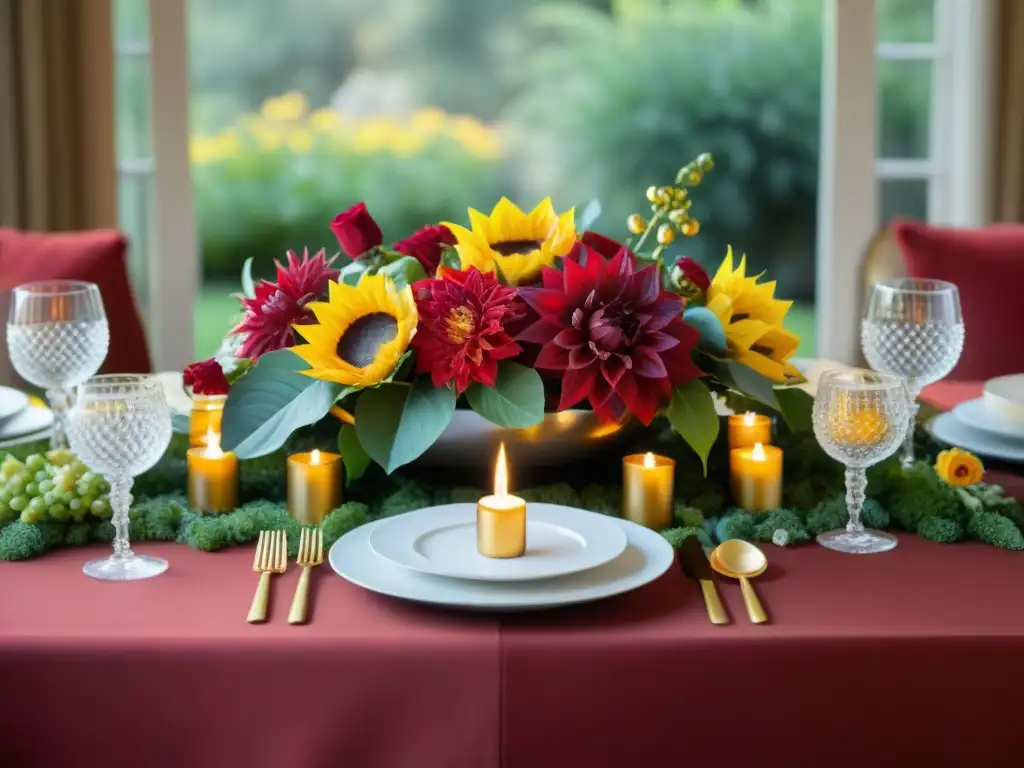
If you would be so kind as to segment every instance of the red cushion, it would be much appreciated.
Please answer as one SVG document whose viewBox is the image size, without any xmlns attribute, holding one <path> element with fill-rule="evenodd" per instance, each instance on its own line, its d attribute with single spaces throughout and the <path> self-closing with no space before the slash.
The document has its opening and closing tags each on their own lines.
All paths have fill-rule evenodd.
<svg viewBox="0 0 1024 768">
<path fill-rule="evenodd" d="M 147 373 L 152 370 L 144 331 L 134 300 L 126 269 L 126 239 L 117 231 L 102 231 L 59 233 L 39 233 L 0 228 L 0 291 L 8 291 L 23 283 L 55 279 L 80 280 L 96 283 L 101 292 L 110 330 L 109 352 L 101 371 L 105 373 Z"/>
<path fill-rule="evenodd" d="M 984 381 L 959 381 L 946 379 L 925 387 L 920 396 L 921 400 L 941 410 L 950 410 L 956 405 L 982 396 Z"/>
<path fill-rule="evenodd" d="M 978 229 L 955 229 L 931 227 L 918 222 L 898 221 L 893 227 L 909 276 L 945 280 L 958 286 L 966 333 L 965 346 L 959 362 L 949 378 L 956 380 L 985 380 L 1000 375 L 1024 372 L 1024 346 L 1015 337 L 1024 325 L 1024 296 L 1021 291 L 1024 281 L 1024 225 L 999 225 Z"/>
</svg>

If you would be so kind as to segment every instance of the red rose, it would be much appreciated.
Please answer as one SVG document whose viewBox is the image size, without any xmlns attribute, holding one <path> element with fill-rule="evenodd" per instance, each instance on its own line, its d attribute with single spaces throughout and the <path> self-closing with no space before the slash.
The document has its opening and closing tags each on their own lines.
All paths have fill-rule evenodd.
<svg viewBox="0 0 1024 768">
<path fill-rule="evenodd" d="M 684 279 L 697 286 L 702 292 L 706 292 L 710 285 L 710 279 L 707 273 L 701 265 L 690 257 L 681 257 L 675 263 L 675 268 L 677 271 L 677 275 L 681 278 L 680 283 Z"/>
<path fill-rule="evenodd" d="M 220 365 L 216 360 L 212 359 L 194 363 L 185 368 L 183 372 L 183 379 L 185 386 L 190 387 L 194 394 L 209 395 L 227 395 L 229 390 L 229 384 Z"/>
<path fill-rule="evenodd" d="M 606 259 L 611 259 L 615 257 L 620 250 L 627 247 L 610 238 L 592 231 L 585 231 L 579 240 L 588 250 L 592 250 L 598 252 Z"/>
<path fill-rule="evenodd" d="M 445 247 L 456 243 L 456 238 L 447 227 L 440 225 L 433 225 L 422 228 L 404 240 L 394 243 L 393 248 L 399 253 L 416 258 L 422 265 L 428 276 L 434 275 L 439 265 Z"/>
<path fill-rule="evenodd" d="M 342 250 L 351 258 L 355 259 L 382 244 L 383 235 L 378 225 L 368 211 L 365 203 L 361 202 L 338 214 L 331 223 L 331 229 L 337 239 Z"/>
</svg>

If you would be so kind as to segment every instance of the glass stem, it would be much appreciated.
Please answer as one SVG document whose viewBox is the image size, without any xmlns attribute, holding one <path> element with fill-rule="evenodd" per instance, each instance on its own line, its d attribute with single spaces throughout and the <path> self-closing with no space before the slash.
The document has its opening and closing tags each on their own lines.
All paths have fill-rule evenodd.
<svg viewBox="0 0 1024 768">
<path fill-rule="evenodd" d="M 901 465 L 903 469 L 908 469 L 912 468 L 915 462 L 914 437 L 919 405 L 917 399 L 920 392 L 920 388 L 916 386 L 912 379 L 908 383 L 908 388 L 910 400 L 909 405 L 909 422 L 906 435 L 903 444 L 901 458 Z"/>
<path fill-rule="evenodd" d="M 46 391 L 47 398 L 54 415 L 50 445 L 51 450 L 60 450 L 68 448 L 67 431 L 67 425 L 68 411 L 71 405 L 71 394 L 66 388 L 54 388 Z"/>
<path fill-rule="evenodd" d="M 110 494 L 110 504 L 113 512 L 112 521 L 115 532 L 115 537 L 113 543 L 114 557 L 126 559 L 134 557 L 134 554 L 130 548 L 129 533 L 130 518 L 129 511 L 132 500 L 132 496 L 130 492 L 133 482 L 131 478 L 121 476 L 108 478 L 111 487 Z"/>
<path fill-rule="evenodd" d="M 845 472 L 846 490 L 846 499 L 849 517 L 846 529 L 848 533 L 860 533 L 864 531 L 864 526 L 860 519 L 866 496 L 867 478 L 865 469 L 861 467 L 848 467 Z"/>
</svg>

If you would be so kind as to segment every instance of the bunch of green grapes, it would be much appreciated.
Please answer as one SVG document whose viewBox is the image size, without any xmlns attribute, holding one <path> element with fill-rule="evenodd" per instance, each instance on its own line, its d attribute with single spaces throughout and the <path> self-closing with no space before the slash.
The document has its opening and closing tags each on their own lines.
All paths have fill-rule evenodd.
<svg viewBox="0 0 1024 768">
<path fill-rule="evenodd" d="M 18 515 L 24 523 L 36 523 L 47 519 L 59 521 L 69 520 L 82 521 L 88 515 L 100 518 L 110 517 L 111 511 L 107 494 L 110 488 L 101 475 L 90 470 L 69 451 L 59 450 L 45 454 L 33 454 L 20 461 L 9 454 L 0 464 L 0 524 L 8 522 Z"/>
</svg>

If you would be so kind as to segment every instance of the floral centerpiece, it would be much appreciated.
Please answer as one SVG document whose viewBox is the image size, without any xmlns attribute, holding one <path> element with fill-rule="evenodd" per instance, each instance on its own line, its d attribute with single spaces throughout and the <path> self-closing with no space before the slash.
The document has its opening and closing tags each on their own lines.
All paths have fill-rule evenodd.
<svg viewBox="0 0 1024 768">
<path fill-rule="evenodd" d="M 389 473 L 421 456 L 444 432 L 459 404 L 502 427 L 525 428 L 539 423 L 548 412 L 588 406 L 605 423 L 633 418 L 649 425 L 660 413 L 704 461 L 719 432 L 713 393 L 758 401 L 762 406 L 783 411 L 782 388 L 801 379 L 789 360 L 800 339 L 782 327 L 790 302 L 774 298 L 774 284 L 746 273 L 745 257 L 736 262 L 730 250 L 712 279 L 695 260 L 670 255 L 673 244 L 698 233 L 690 192 L 714 166 L 710 155 L 702 155 L 679 170 L 673 184 L 647 189 L 650 218 L 635 214 L 626 223 L 632 237 L 621 243 L 586 229 L 573 210 L 557 212 L 549 198 L 527 212 L 503 197 L 488 215 L 470 208 L 467 223 L 438 222 L 386 248 L 382 231 L 362 202 L 338 215 L 331 224 L 342 252 L 335 256 L 288 253 L 287 264 L 277 263 L 277 280 L 253 283 L 248 262 L 243 273 L 242 318 L 217 360 L 227 378 L 210 377 L 208 360 L 190 380 L 231 384 L 223 421 L 223 445 L 245 459 L 275 451 L 296 430 L 333 414 L 340 420 L 339 445 L 350 478 L 358 477 L 373 460 Z M 582 217 L 593 220 L 600 208 L 592 202 Z"/>
</svg>

